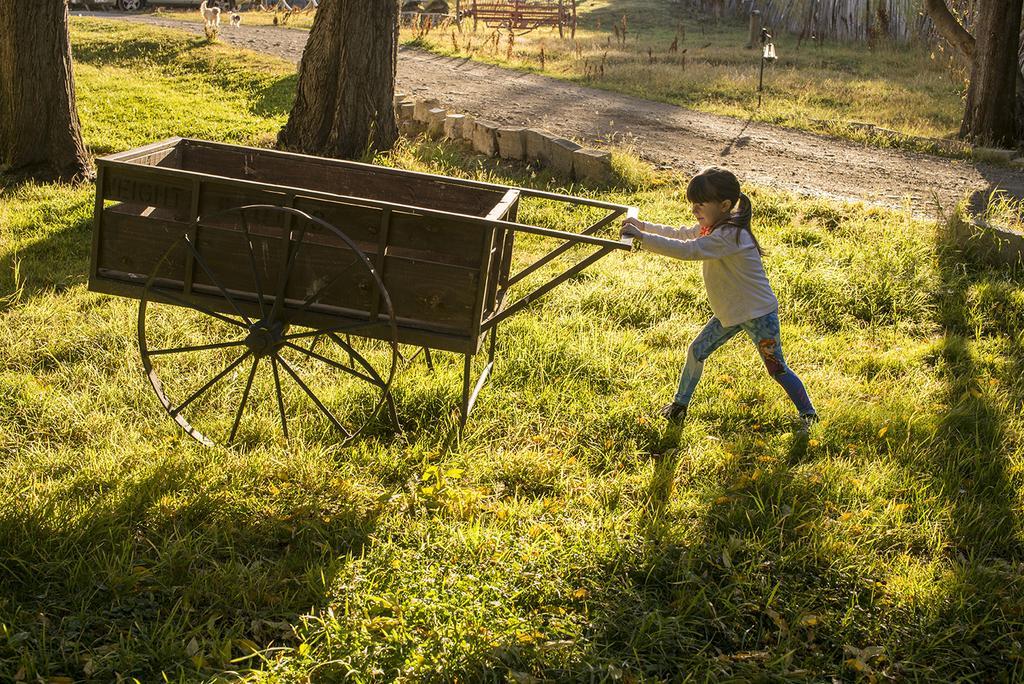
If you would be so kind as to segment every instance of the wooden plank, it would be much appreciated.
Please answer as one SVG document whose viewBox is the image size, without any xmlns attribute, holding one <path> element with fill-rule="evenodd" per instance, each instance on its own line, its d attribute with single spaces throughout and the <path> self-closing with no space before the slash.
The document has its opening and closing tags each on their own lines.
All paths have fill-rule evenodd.
<svg viewBox="0 0 1024 684">
<path fill-rule="evenodd" d="M 199 144 L 187 145 L 183 169 L 235 178 L 242 178 L 263 183 L 299 185 L 304 188 L 348 196 L 390 201 L 483 215 L 497 200 L 496 191 L 450 183 L 440 179 L 416 177 L 399 179 L 393 176 L 377 173 L 372 166 L 368 169 L 340 167 L 315 156 L 278 157 L 245 149 L 227 149 Z"/>
<path fill-rule="evenodd" d="M 483 263 L 485 280 L 483 301 L 481 308 L 481 320 L 495 311 L 495 297 L 497 290 L 497 285 L 500 275 L 500 267 L 506 242 L 507 229 L 499 228 L 494 229 L 490 247 Z M 488 214 L 488 218 L 499 219 L 506 218 L 517 206 L 520 194 L 517 189 L 508 191 L 499 204 Z M 475 333 L 479 335 L 479 325 Z"/>
<path fill-rule="evenodd" d="M 180 137 L 172 137 L 143 146 L 122 152 L 104 156 L 96 161 L 131 161 L 139 157 L 147 155 L 154 152 L 179 147 L 179 145 L 184 139 Z"/>
<path fill-rule="evenodd" d="M 388 243 L 390 250 L 394 253 L 400 253 L 405 249 L 407 253 L 420 252 L 427 259 L 440 262 L 445 261 L 457 265 L 476 268 L 480 268 L 480 253 L 486 233 L 481 226 L 456 219 L 441 219 L 431 216 L 398 211 L 393 211 Z"/>
<path fill-rule="evenodd" d="M 205 224 L 236 225 L 240 220 L 240 214 L 231 210 L 242 206 L 263 204 L 283 207 L 287 201 L 287 193 L 269 188 L 254 188 L 240 187 L 233 183 L 216 180 L 204 180 L 199 197 L 197 208 L 197 214 Z M 276 228 L 283 228 L 286 222 L 284 213 L 280 211 L 252 209 L 245 213 L 251 225 Z"/>
<path fill-rule="evenodd" d="M 491 223 L 486 217 L 389 202 L 366 198 L 352 197 L 314 191 L 292 186 L 269 186 L 252 181 L 222 177 L 215 177 L 185 170 L 153 169 L 153 173 L 161 173 L 177 179 L 193 178 L 212 179 L 241 188 L 250 188 L 256 191 L 270 189 L 280 192 L 290 191 L 336 201 L 346 201 L 383 208 L 387 207 L 442 218 L 456 218 L 480 225 L 487 225 Z M 580 198 L 521 188 L 521 197 L 534 197 L 580 205 L 600 207 L 610 209 L 631 209 L 631 207 L 584 198 Z M 550 235 L 573 236 L 573 233 L 548 229 L 511 222 L 500 222 L 504 227 L 531 232 L 539 232 Z M 136 167 L 128 163 L 118 162 L 109 162 L 108 167 L 113 168 L 132 170 Z M 506 190 L 511 186 L 501 186 L 494 184 L 478 184 Z M 603 244 L 611 244 L 611 241 L 589 238 Z"/>
<path fill-rule="evenodd" d="M 127 203 L 173 210 L 177 216 L 184 218 L 188 216 L 192 201 L 192 179 L 176 175 L 173 170 L 156 168 L 132 166 L 128 167 L 110 165 L 104 170 L 102 191 L 104 199 L 119 201 Z"/>
<path fill-rule="evenodd" d="M 350 203 L 329 201 L 325 199 L 297 196 L 293 207 L 335 227 L 356 243 L 365 251 L 375 251 L 381 231 L 382 216 L 391 210 Z M 320 226 L 311 226 L 315 232 L 321 232 Z"/>
<path fill-rule="evenodd" d="M 90 260 L 89 277 L 90 283 L 96 275 L 98 264 L 100 241 L 100 237 L 103 230 L 103 218 L 104 198 L 103 194 L 104 182 L 104 168 L 100 165 L 97 169 L 96 190 L 94 204 L 93 232 L 90 250 Z"/>
<path fill-rule="evenodd" d="M 467 337 L 438 330 L 420 329 L 409 327 L 398 327 L 398 343 L 460 353 L 476 353 L 480 347 Z M 131 274 L 103 269 L 90 289 L 94 292 L 139 299 L 146 281 L 140 281 Z M 362 322 L 363 319 L 345 315 L 340 309 L 329 312 L 309 312 L 293 320 L 290 332 L 300 332 L 304 329 L 325 329 Z M 377 328 L 361 329 L 357 335 L 374 339 L 389 339 L 388 327 L 384 322 Z M 189 299 L 210 309 L 223 299 L 196 291 Z M 259 316 L 258 305 L 253 301 L 238 301 L 239 308 L 248 316 Z M 169 281 L 163 284 L 180 293 L 182 284 Z M 293 302 L 294 307 L 300 302 Z"/>
<path fill-rule="evenodd" d="M 122 206 L 104 209 L 101 220 L 102 230 L 99 236 L 94 276 L 98 277 L 101 269 L 117 271 L 135 275 L 143 280 L 153 273 L 157 264 L 174 242 L 184 236 L 189 224 L 172 220 L 157 220 L 126 212 Z M 184 251 L 179 251 L 169 259 L 167 264 L 160 272 L 159 276 L 183 278 L 185 267 Z"/>
<path fill-rule="evenodd" d="M 477 288 L 480 276 L 477 270 L 460 268 L 447 265 L 406 259 L 387 255 L 385 259 L 385 274 L 384 283 L 390 295 L 396 314 L 403 326 L 425 327 L 430 326 L 469 335 L 479 314 L 475 309 Z"/>
</svg>

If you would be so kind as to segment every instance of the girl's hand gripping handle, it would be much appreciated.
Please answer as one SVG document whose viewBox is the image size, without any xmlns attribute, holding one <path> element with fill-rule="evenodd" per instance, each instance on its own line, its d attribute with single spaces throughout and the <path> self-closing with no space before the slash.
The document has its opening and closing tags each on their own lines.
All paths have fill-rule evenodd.
<svg viewBox="0 0 1024 684">
<path fill-rule="evenodd" d="M 620 228 L 620 236 L 624 238 L 632 238 L 641 237 L 643 232 L 643 222 L 638 219 L 634 214 L 624 219 Z"/>
</svg>

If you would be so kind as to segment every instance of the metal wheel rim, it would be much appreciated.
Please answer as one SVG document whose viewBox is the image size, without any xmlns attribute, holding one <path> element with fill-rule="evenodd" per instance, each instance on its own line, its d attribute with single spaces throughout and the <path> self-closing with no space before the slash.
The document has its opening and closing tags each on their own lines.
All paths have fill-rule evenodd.
<svg viewBox="0 0 1024 684">
<path fill-rule="evenodd" d="M 317 225 L 338 237 L 355 255 L 357 262 L 364 266 L 374 281 L 384 311 L 377 312 L 380 318 L 374 325 L 386 324 L 389 330 L 388 339 L 380 340 L 391 347 L 389 366 L 386 380 L 362 358 L 360 363 L 378 382 L 372 383 L 380 389 L 380 398 L 368 413 L 364 422 L 352 431 L 348 431 L 332 416 L 333 425 L 346 434 L 339 446 L 344 446 L 360 435 L 379 413 L 382 407 L 387 404 L 390 416 L 397 426 L 397 417 L 391 393 L 391 387 L 397 368 L 399 356 L 396 319 L 390 296 L 381 278 L 364 252 L 343 232 L 327 222 L 294 208 L 263 204 L 253 204 L 233 208 L 195 219 L 190 225 L 190 231 L 174 242 L 160 258 L 146 282 L 140 302 L 137 329 L 140 354 L 147 377 L 163 408 L 188 435 L 207 446 L 215 446 L 215 442 L 192 425 L 182 412 L 183 406 L 176 408 L 164 390 L 164 384 L 152 364 L 153 352 L 150 348 L 146 336 L 146 311 L 159 273 L 169 257 L 186 242 L 190 233 L 205 221 L 235 213 L 241 215 L 244 227 L 242 234 L 249 246 L 249 254 L 252 255 L 252 245 L 245 216 L 246 211 L 259 209 L 283 212 Z M 279 367 L 287 368 L 287 364 L 275 351 L 271 360 L 283 435 L 288 438 L 287 422 L 282 398 Z M 248 350 L 214 378 L 213 385 L 228 372 L 252 356 Z M 291 340 L 333 333 L 329 330 L 319 332 L 315 331 L 286 337 Z M 225 317 L 210 311 L 203 311 L 195 306 L 186 305 L 202 313 L 220 318 Z M 259 358 L 255 358 L 248 382 L 250 387 Z M 248 396 L 248 385 L 239 408 L 241 414 Z M 229 441 L 233 441 L 238 425 L 237 415 Z M 329 285 L 321 288 L 316 294 L 320 294 L 329 289 Z M 299 380 L 292 370 L 288 370 L 294 380 Z M 311 299 L 304 303 L 303 309 L 307 309 Z M 322 412 L 331 413 L 317 403 Z M 355 327 L 369 327 L 368 322 Z M 303 243 L 300 238 L 296 253 Z M 168 306 L 166 301 L 153 300 Z M 278 299 L 275 295 L 274 304 L 276 309 Z M 284 280 L 285 287 L 291 269 Z M 266 298 L 265 294 L 261 292 L 259 297 Z M 161 292 L 166 298 L 170 293 Z M 310 390 L 302 386 L 308 395 Z M 190 397 L 186 405 L 196 397 Z M 230 301 L 230 296 L 222 289 Z M 292 268 L 295 262 L 289 261 Z"/>
</svg>

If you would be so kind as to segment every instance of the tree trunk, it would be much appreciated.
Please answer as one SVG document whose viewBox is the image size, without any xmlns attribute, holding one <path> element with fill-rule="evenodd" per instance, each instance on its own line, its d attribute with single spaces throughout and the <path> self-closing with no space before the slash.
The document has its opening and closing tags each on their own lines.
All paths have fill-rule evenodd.
<svg viewBox="0 0 1024 684">
<path fill-rule="evenodd" d="M 68 27 L 68 9 L 65 1 L 27 2 L 23 0 L 0 0 L 0 168 L 13 174 L 45 181 L 56 180 L 75 182 L 93 177 L 82 137 L 77 112 Z"/>
<path fill-rule="evenodd" d="M 961 137 L 982 144 L 1013 146 L 1017 139 L 1016 91 L 1019 74 L 1018 55 L 1022 0 L 981 0 L 976 4 L 975 27 L 975 46 L 964 116 L 960 132 Z"/>
<path fill-rule="evenodd" d="M 287 123 L 278 136 L 278 147 L 309 154 L 350 159 L 359 158 L 368 152 L 390 149 L 398 136 L 393 103 L 396 72 L 398 36 L 398 0 L 321 0 L 300 65 L 296 98 Z"/>
</svg>

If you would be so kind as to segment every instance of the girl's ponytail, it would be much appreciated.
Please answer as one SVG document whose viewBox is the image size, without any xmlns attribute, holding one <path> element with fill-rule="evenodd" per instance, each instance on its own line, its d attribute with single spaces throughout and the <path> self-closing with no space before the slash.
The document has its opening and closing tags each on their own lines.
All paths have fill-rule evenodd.
<svg viewBox="0 0 1024 684">
<path fill-rule="evenodd" d="M 747 194 L 740 192 L 736 205 L 732 213 L 731 222 L 741 229 L 751 231 L 752 208 L 752 204 Z"/>
<path fill-rule="evenodd" d="M 746 231 L 753 241 L 758 252 L 762 257 L 765 254 L 758 241 L 754 235 L 751 228 L 752 212 L 752 203 L 748 196 L 740 191 L 735 208 L 730 217 L 729 222 L 738 228 L 737 235 L 737 242 L 739 241 L 740 231 Z"/>
</svg>

